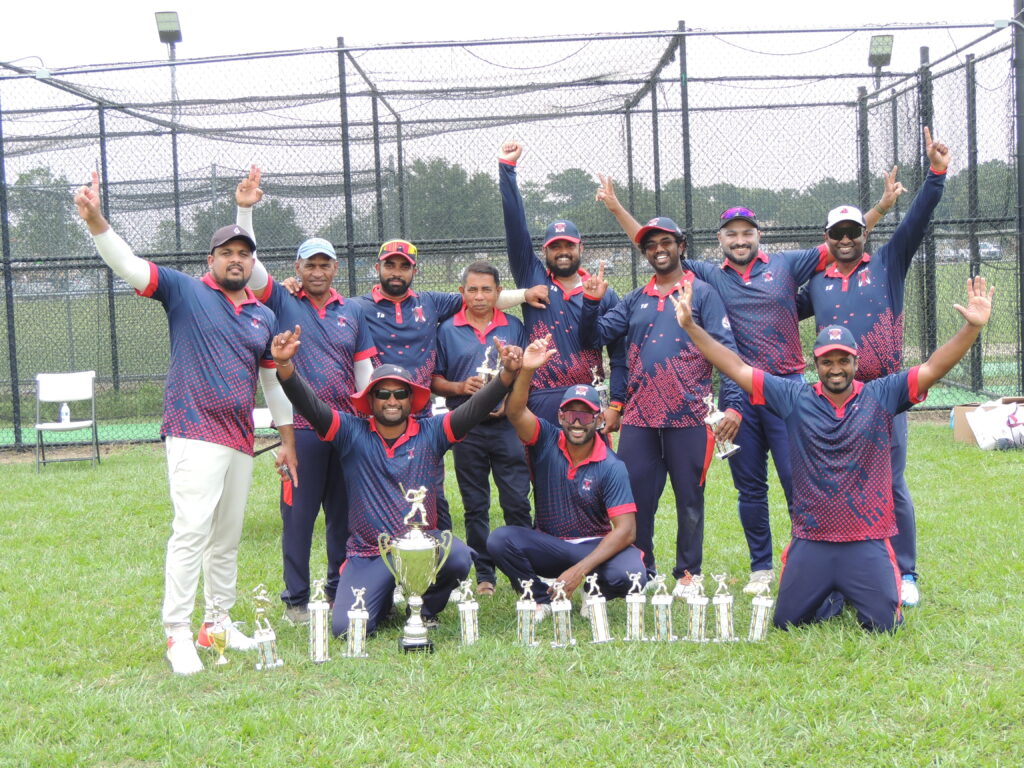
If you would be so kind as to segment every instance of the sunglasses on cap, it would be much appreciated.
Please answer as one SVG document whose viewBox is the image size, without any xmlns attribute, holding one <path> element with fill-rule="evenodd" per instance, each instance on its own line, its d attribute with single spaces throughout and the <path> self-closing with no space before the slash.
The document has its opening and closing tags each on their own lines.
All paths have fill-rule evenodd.
<svg viewBox="0 0 1024 768">
<path fill-rule="evenodd" d="M 864 228 L 858 224 L 854 223 L 845 223 L 834 226 L 826 231 L 828 236 L 831 240 L 841 241 L 844 237 L 848 237 L 852 240 L 859 238 L 863 233 Z"/>
<path fill-rule="evenodd" d="M 389 399 L 393 396 L 396 400 L 400 401 L 408 399 L 411 394 L 410 390 L 406 388 L 392 390 L 380 388 L 373 391 L 373 397 L 378 400 L 385 401 Z"/>
<path fill-rule="evenodd" d="M 593 423 L 597 419 L 598 413 L 591 411 L 561 410 L 559 415 L 569 424 L 578 424 L 583 426 L 587 426 Z"/>
<path fill-rule="evenodd" d="M 724 220 L 738 217 L 751 219 L 756 221 L 756 214 L 748 208 L 742 207 L 735 207 L 728 209 L 721 214 L 720 219 L 724 221 Z"/>
</svg>

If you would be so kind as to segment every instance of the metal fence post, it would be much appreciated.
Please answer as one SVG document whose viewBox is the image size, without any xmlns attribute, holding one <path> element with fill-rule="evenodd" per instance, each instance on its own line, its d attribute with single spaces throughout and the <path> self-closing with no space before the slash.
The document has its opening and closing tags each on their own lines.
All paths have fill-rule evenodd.
<svg viewBox="0 0 1024 768">
<path fill-rule="evenodd" d="M 1018 291 L 1018 346 L 1016 352 L 1018 371 L 1018 392 L 1024 392 L 1024 316 L 1020 316 L 1024 309 L 1024 31 L 1016 23 L 1013 27 L 1013 46 L 1015 109 L 1016 191 L 1016 231 Z M 1024 0 L 1014 0 L 1014 18 L 1019 18 L 1024 10 Z"/>
<path fill-rule="evenodd" d="M 112 269 L 106 269 L 108 317 L 111 353 L 111 369 L 112 381 L 115 391 L 120 391 L 119 360 L 117 333 L 115 292 L 114 287 L 114 274 Z M 98 108 L 98 118 L 100 153 L 100 181 L 102 190 L 101 201 L 104 217 L 110 221 L 110 201 L 108 171 L 107 140 L 105 125 L 105 109 L 101 104 Z M 180 232 L 180 226 L 176 226 L 176 232 Z"/>
<path fill-rule="evenodd" d="M 628 204 L 628 209 L 636 215 L 635 175 L 634 171 L 633 150 L 632 108 L 627 107 L 625 114 L 627 175 L 626 184 Z M 636 251 L 631 246 L 630 251 L 630 271 L 631 287 L 635 289 L 638 285 L 638 261 Z"/>
<path fill-rule="evenodd" d="M 377 231 L 377 240 L 384 241 L 384 221 L 380 142 L 380 132 L 378 102 L 378 98 L 374 95 L 371 100 L 373 131 L 374 169 Z"/>
<path fill-rule="evenodd" d="M 867 88 L 861 85 L 858 89 L 857 102 L 857 135 L 858 157 L 858 204 L 862 211 L 868 211 L 870 199 L 870 158 L 867 95 Z"/>
<path fill-rule="evenodd" d="M 12 416 L 15 447 L 23 447 L 20 404 L 20 383 L 18 373 L 13 281 L 11 262 L 12 258 L 9 223 L 10 214 L 7 191 L 8 187 L 6 173 L 2 105 L 0 105 L 0 239 L 2 248 L 3 288 L 6 299 L 5 304 L 8 357 L 11 384 Z"/>
<path fill-rule="evenodd" d="M 923 317 L 920 355 L 922 360 L 926 359 L 937 346 L 935 245 L 933 224 L 929 223 L 923 242 L 922 285 L 923 290 L 922 297 Z M 920 47 L 920 73 L 919 90 L 921 127 L 926 126 L 933 130 L 933 94 L 931 73 L 929 65 L 929 47 Z M 922 158 L 922 171 L 920 178 L 922 183 L 928 171 L 926 166 L 927 160 Z M 919 139 L 919 157 L 924 158 L 923 133 Z"/>
<path fill-rule="evenodd" d="M 348 295 L 353 296 L 357 294 L 356 280 L 353 213 L 352 208 L 352 194 L 347 93 L 344 41 L 342 37 L 337 37 L 338 54 L 340 114 L 342 137 L 342 162 L 345 215 L 345 248 L 348 270 Z"/>
<path fill-rule="evenodd" d="M 970 221 L 968 225 L 970 256 L 969 273 L 972 277 L 978 274 L 980 267 L 980 253 L 978 244 L 976 220 L 979 208 L 978 170 L 977 120 L 975 54 L 968 54 L 966 58 L 967 124 L 967 165 L 968 217 Z M 983 388 L 983 374 L 981 356 L 981 337 L 971 347 L 969 358 L 970 377 L 972 390 L 979 391 Z"/>
<path fill-rule="evenodd" d="M 652 76 L 650 95 L 651 101 L 651 117 L 653 176 L 655 211 L 654 215 L 659 216 L 663 215 L 661 195 L 660 143 L 659 132 L 657 89 L 656 81 L 658 74 Z"/>
<path fill-rule="evenodd" d="M 681 115 L 684 209 L 684 230 L 691 236 L 693 225 L 693 214 L 692 195 L 693 189 L 691 167 L 691 142 L 687 67 L 686 30 L 685 21 L 679 21 L 678 51 L 680 70 Z"/>
<path fill-rule="evenodd" d="M 406 207 L 405 189 L 404 154 L 403 133 L 402 122 L 396 115 L 396 141 L 397 175 L 398 202 L 399 214 L 398 220 L 399 226 L 399 235 L 404 238 L 408 229 L 408 219 Z"/>
</svg>

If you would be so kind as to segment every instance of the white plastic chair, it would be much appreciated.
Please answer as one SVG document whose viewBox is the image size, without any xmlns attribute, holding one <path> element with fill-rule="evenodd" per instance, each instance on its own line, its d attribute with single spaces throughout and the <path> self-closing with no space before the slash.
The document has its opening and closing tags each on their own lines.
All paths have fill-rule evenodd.
<svg viewBox="0 0 1024 768">
<path fill-rule="evenodd" d="M 100 462 L 95 406 L 95 370 L 70 373 L 41 373 L 36 375 L 37 393 L 36 422 L 36 467 L 38 473 L 42 465 L 49 463 L 90 460 L 95 464 Z M 46 459 L 44 433 L 63 432 L 92 428 L 92 442 L 93 450 L 91 456 L 50 459 Z M 90 401 L 90 419 L 42 422 L 42 403 L 55 403 L 70 404 L 85 401 Z"/>
</svg>

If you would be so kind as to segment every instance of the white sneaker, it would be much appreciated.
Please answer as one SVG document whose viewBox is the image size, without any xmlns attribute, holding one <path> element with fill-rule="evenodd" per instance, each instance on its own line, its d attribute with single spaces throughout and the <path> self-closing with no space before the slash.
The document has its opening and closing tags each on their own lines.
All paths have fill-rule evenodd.
<svg viewBox="0 0 1024 768">
<path fill-rule="evenodd" d="M 684 600 L 690 597 L 695 597 L 698 593 L 697 585 L 693 583 L 691 575 L 687 574 L 686 576 L 679 578 L 672 592 L 673 597 Z"/>
<path fill-rule="evenodd" d="M 916 579 L 913 575 L 907 574 L 902 577 L 900 584 L 900 592 L 901 604 L 905 607 L 914 607 L 920 602 L 920 592 L 916 583 Z"/>
<path fill-rule="evenodd" d="M 393 605 L 398 606 L 404 604 L 406 599 L 403 591 L 401 585 L 396 585 L 396 586 L 393 592 Z"/>
<path fill-rule="evenodd" d="M 751 572 L 748 582 L 742 591 L 745 594 L 756 596 L 770 592 L 770 586 L 774 576 L 773 570 L 768 569 L 766 570 L 758 570 Z"/>
<path fill-rule="evenodd" d="M 535 624 L 541 624 L 546 618 L 551 616 L 552 612 L 551 603 L 539 603 L 535 610 Z"/>
<path fill-rule="evenodd" d="M 170 664 L 174 674 L 185 675 L 191 675 L 203 671 L 204 667 L 193 643 L 191 632 L 173 634 L 167 638 L 167 644 L 166 657 Z"/>
</svg>

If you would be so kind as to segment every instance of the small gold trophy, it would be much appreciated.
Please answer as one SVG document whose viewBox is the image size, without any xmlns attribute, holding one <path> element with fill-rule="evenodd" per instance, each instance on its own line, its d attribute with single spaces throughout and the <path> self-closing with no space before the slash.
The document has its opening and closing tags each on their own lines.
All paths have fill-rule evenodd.
<svg viewBox="0 0 1024 768">
<path fill-rule="evenodd" d="M 692 576 L 692 582 L 696 589 L 696 593 L 686 598 L 689 610 L 689 634 L 687 638 L 690 642 L 702 643 L 707 642 L 706 631 L 706 623 L 707 607 L 710 599 L 704 594 L 703 575 L 699 574 Z"/>
<path fill-rule="evenodd" d="M 734 600 L 728 589 L 726 582 L 728 578 L 727 574 L 713 575 L 717 586 L 712 602 L 714 608 L 716 628 L 716 635 L 715 642 L 731 642 L 739 640 L 734 631 L 733 611 Z"/>
<path fill-rule="evenodd" d="M 607 410 L 610 404 L 610 394 L 609 387 L 604 378 L 600 376 L 598 371 L 599 367 L 595 365 L 591 368 L 592 376 L 592 384 L 598 395 L 600 404 L 602 411 Z"/>
<path fill-rule="evenodd" d="M 229 663 L 228 658 L 223 654 L 226 647 L 228 633 L 230 629 L 228 625 L 228 616 L 226 612 L 222 610 L 218 598 L 213 598 L 213 612 L 214 618 L 207 630 L 207 634 L 210 639 L 212 648 L 218 653 L 218 657 L 214 664 L 219 665 L 225 665 Z"/>
<path fill-rule="evenodd" d="M 764 593 L 753 598 L 751 620 L 748 636 L 748 642 L 760 642 L 765 640 L 769 624 L 770 615 L 775 602 L 767 589 Z"/>
<path fill-rule="evenodd" d="M 571 622 L 572 603 L 565 594 L 565 581 L 555 581 L 553 585 L 554 596 L 551 602 L 552 619 L 554 631 L 554 639 L 551 643 L 551 647 L 558 648 L 574 646 L 576 642 L 572 635 Z"/>
<path fill-rule="evenodd" d="M 523 591 L 521 596 L 516 605 L 517 621 L 517 644 L 533 648 L 539 644 L 536 638 L 536 614 L 537 604 L 532 594 L 533 579 L 529 580 L 520 580 L 520 584 Z"/>
<path fill-rule="evenodd" d="M 482 379 L 485 384 L 490 382 L 493 378 L 501 372 L 500 366 L 492 368 L 488 365 L 491 352 L 495 349 L 492 345 L 485 346 L 485 354 L 482 363 L 476 370 L 476 375 Z"/>
<path fill-rule="evenodd" d="M 359 588 L 351 587 L 355 599 L 347 614 L 349 622 L 349 626 L 347 634 L 347 651 L 344 656 L 358 658 L 363 658 L 369 655 L 366 650 L 366 636 L 369 617 L 364 598 L 366 587 Z"/>
<path fill-rule="evenodd" d="M 625 641 L 642 641 L 646 639 L 644 631 L 646 599 L 641 581 L 643 572 L 627 573 L 631 582 L 631 586 L 625 598 L 627 611 L 626 616 L 626 628 Z"/>
<path fill-rule="evenodd" d="M 473 645 L 479 638 L 478 613 L 479 605 L 474 596 L 471 579 L 466 579 L 460 583 L 459 589 L 461 593 L 458 605 L 460 621 L 461 639 L 464 646 Z"/>
<path fill-rule="evenodd" d="M 704 399 L 703 402 L 707 410 L 707 414 L 704 421 L 713 431 L 722 419 L 724 418 L 725 414 L 717 409 L 715 405 L 713 396 L 710 392 Z M 741 447 L 728 440 L 719 440 L 716 436 L 715 440 L 718 450 L 717 457 L 723 461 L 739 451 Z"/>
<path fill-rule="evenodd" d="M 313 599 L 307 604 L 310 617 L 309 626 L 309 653 L 311 661 L 315 663 L 324 663 L 330 659 L 329 650 L 330 626 L 330 605 L 326 598 L 324 586 L 324 580 L 314 580 L 313 585 Z"/>
<path fill-rule="evenodd" d="M 253 638 L 257 645 L 257 661 L 255 665 L 255 670 L 265 670 L 283 666 L 284 662 L 278 655 L 276 644 L 276 635 L 265 615 L 271 600 L 264 585 L 260 584 L 254 590 L 254 601 L 256 605 Z"/>
<path fill-rule="evenodd" d="M 596 573 L 592 573 L 586 577 L 587 591 L 583 598 L 587 603 L 592 632 L 592 643 L 606 643 L 612 640 L 610 632 L 606 598 L 601 594 Z"/>
<path fill-rule="evenodd" d="M 673 633 L 672 616 L 671 610 L 673 601 L 673 597 L 668 591 L 665 584 L 666 576 L 663 574 L 659 574 L 654 577 L 655 591 L 651 598 L 651 602 L 654 615 L 654 634 L 653 641 L 672 642 L 678 639 Z"/>
</svg>

